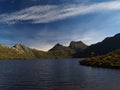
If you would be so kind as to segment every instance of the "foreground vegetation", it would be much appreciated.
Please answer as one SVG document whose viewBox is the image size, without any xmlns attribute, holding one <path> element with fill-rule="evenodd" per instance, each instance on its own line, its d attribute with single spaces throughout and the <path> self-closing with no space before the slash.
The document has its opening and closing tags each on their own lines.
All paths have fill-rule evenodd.
<svg viewBox="0 0 120 90">
<path fill-rule="evenodd" d="M 120 50 L 116 50 L 116 51 L 103 55 L 94 57 L 87 58 L 81 61 L 80 62 L 81 65 L 84 65 L 96 67 L 110 68 L 119 68 L 120 70 Z"/>
</svg>

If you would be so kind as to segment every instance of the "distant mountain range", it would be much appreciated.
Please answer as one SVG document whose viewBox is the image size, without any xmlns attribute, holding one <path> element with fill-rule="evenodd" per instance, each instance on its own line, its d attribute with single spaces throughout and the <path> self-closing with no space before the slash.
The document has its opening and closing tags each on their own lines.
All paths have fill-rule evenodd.
<svg viewBox="0 0 120 90">
<path fill-rule="evenodd" d="M 109 37 L 103 40 L 103 41 L 96 44 L 95 44 L 88 46 L 81 41 L 75 42 L 76 41 L 71 41 L 70 45 L 68 46 L 64 46 L 58 43 L 59 44 L 57 44 L 47 52 L 42 51 L 30 48 L 24 45 L 20 44 L 16 44 L 15 46 L 11 47 L 6 46 L 2 44 L 0 44 L 0 59 L 31 59 L 48 58 L 81 58 L 86 57 L 97 56 L 109 53 L 110 52 L 120 49 L 120 33 L 112 37 Z"/>
<path fill-rule="evenodd" d="M 6 46 L 2 44 L 0 44 L 0 59 L 32 59 L 47 58 L 72 58 L 73 54 L 74 54 L 79 51 L 83 50 L 88 47 L 86 46 L 88 45 L 86 45 L 80 41 L 81 42 L 78 42 L 72 41 L 68 47 L 66 46 L 60 45 L 62 44 L 57 44 L 51 49 L 47 52 L 42 51 L 30 48 L 24 45 L 20 44 L 16 44 L 15 46 L 11 47 Z"/>
</svg>

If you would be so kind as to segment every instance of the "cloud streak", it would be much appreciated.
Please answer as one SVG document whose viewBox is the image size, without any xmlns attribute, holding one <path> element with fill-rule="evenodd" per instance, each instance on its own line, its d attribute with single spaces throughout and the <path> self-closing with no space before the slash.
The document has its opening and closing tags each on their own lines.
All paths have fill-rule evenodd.
<svg viewBox="0 0 120 90">
<path fill-rule="evenodd" d="M 117 10 L 120 10 L 120 1 L 112 1 L 108 2 L 104 2 L 91 4 L 85 5 L 86 4 L 82 5 L 79 4 L 75 5 L 77 4 L 61 5 L 42 5 L 34 6 L 18 11 L 10 13 L 1 14 L 0 17 L 0 23 L 5 23 L 12 24 L 25 22 L 34 23 L 48 23 L 56 21 L 61 20 L 75 16 L 79 15 L 83 15 L 91 13 L 102 12 Z"/>
</svg>

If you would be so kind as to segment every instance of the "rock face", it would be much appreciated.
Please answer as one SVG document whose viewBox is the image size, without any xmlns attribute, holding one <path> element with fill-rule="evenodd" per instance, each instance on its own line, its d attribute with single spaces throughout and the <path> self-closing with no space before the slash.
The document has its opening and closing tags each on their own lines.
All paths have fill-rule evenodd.
<svg viewBox="0 0 120 90">
<path fill-rule="evenodd" d="M 18 52 L 15 48 L 6 46 L 4 45 L 0 45 L 0 59 L 10 59 L 19 58 L 17 59 L 24 57 L 25 59 L 25 55 L 18 53 Z"/>
<path fill-rule="evenodd" d="M 64 48 L 68 48 L 64 46 L 58 43 L 59 44 L 57 44 L 52 48 L 49 50 L 50 52 L 53 51 L 60 50 Z"/>
<path fill-rule="evenodd" d="M 17 52 L 21 54 L 25 54 L 30 57 L 34 57 L 34 54 L 30 48 L 24 45 L 20 44 L 15 44 L 17 45 L 13 46 L 17 51 Z"/>
<path fill-rule="evenodd" d="M 56 58 L 68 58 L 72 57 L 71 53 L 72 55 L 72 51 L 71 48 L 64 46 L 58 43 L 59 44 L 56 44 L 53 48 L 48 51 L 48 52 L 52 54 L 52 56 L 54 56 Z"/>
<path fill-rule="evenodd" d="M 73 49 L 78 52 L 87 48 L 87 45 L 85 44 L 81 41 L 75 42 L 77 41 L 72 41 L 69 46 L 69 48 Z"/>
<path fill-rule="evenodd" d="M 103 40 L 103 41 L 96 44 L 94 44 L 90 46 L 83 51 L 79 53 L 76 54 L 77 57 L 87 57 L 91 56 L 92 53 L 94 53 L 94 56 L 98 55 L 102 55 L 110 52 L 115 50 L 120 49 L 120 33 L 112 37 L 109 37 Z"/>
<path fill-rule="evenodd" d="M 32 49 L 24 45 L 20 44 L 16 44 L 15 46 L 11 47 L 6 46 L 2 44 L 0 44 L 0 59 L 30 59 L 43 58 L 47 58 L 48 55 L 47 52 L 45 52 L 38 50 Z"/>
</svg>

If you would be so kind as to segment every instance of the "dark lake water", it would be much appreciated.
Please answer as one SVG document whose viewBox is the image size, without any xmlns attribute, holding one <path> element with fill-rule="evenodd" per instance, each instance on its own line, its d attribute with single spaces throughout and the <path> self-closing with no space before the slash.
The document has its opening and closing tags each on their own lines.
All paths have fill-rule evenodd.
<svg viewBox="0 0 120 90">
<path fill-rule="evenodd" d="M 120 70 L 111 69 L 93 68 L 79 65 L 79 59 L 62 59 L 60 60 L 18 60 L 1 60 L 0 63 L 0 90 L 120 90 Z"/>
</svg>

